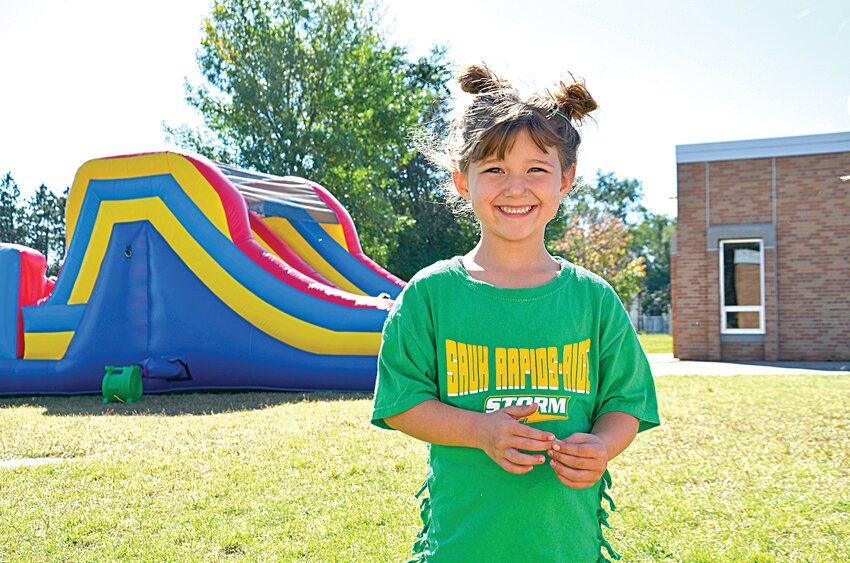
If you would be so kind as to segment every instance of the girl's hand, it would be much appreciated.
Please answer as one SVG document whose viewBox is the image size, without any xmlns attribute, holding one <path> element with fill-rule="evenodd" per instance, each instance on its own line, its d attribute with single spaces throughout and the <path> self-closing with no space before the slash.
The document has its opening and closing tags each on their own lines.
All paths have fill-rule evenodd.
<svg viewBox="0 0 850 563">
<path fill-rule="evenodd" d="M 564 439 L 555 442 L 548 454 L 552 458 L 550 464 L 559 480 L 565 485 L 571 488 L 578 489 L 589 488 L 598 482 L 606 469 L 609 458 L 607 447 L 602 439 L 593 434 L 583 433 L 575 433 Z"/>
<path fill-rule="evenodd" d="M 555 442 L 555 436 L 518 421 L 536 412 L 537 404 L 525 406 L 512 406 L 484 415 L 479 428 L 479 447 L 504 470 L 516 474 L 523 474 L 532 470 L 534 466 L 545 463 L 545 456 L 523 453 L 518 450 L 535 451 L 549 451 Z"/>
</svg>

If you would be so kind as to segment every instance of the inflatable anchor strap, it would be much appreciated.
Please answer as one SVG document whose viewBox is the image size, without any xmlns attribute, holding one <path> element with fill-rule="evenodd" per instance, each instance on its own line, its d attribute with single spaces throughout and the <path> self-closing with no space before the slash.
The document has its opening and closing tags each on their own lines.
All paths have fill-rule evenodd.
<svg viewBox="0 0 850 563">
<path fill-rule="evenodd" d="M 175 357 L 171 358 L 147 358 L 140 363 L 142 374 L 142 378 L 153 379 L 159 379 L 167 381 L 184 381 L 192 379 L 188 365 L 182 358 Z"/>
</svg>

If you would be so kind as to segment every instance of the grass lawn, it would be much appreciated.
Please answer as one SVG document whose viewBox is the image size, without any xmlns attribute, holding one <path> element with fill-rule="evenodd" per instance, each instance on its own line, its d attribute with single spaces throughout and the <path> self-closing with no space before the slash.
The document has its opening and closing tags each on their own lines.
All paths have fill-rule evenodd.
<svg viewBox="0 0 850 563">
<path fill-rule="evenodd" d="M 646 353 L 673 353 L 673 340 L 671 335 L 663 334 L 639 334 L 639 339 L 643 348 Z"/>
<path fill-rule="evenodd" d="M 414 493 L 425 475 L 426 446 L 402 435 L 369 427 L 370 398 L 364 395 L 247 393 L 148 396 L 139 404 L 102 406 L 97 396 L 0 399 L 0 551 L 1 561 L 403 561 L 420 523 Z M 615 528 L 605 534 L 627 561 L 737 562 L 850 561 L 850 378 L 845 376 L 669 377 L 657 379 L 664 426 L 639 436 L 635 445 L 610 464 L 618 510 L 610 518 Z M 58 457 L 65 461 L 33 467 L 10 467 L 1 460 Z"/>
</svg>

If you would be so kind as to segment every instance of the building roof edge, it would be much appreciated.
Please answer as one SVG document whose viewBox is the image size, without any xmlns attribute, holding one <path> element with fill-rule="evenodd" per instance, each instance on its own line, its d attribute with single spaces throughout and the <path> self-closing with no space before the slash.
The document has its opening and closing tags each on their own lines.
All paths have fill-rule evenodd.
<svg viewBox="0 0 850 563">
<path fill-rule="evenodd" d="M 850 131 L 836 133 L 750 140 L 681 145 L 676 145 L 676 163 L 686 163 L 759 158 L 823 154 L 850 151 Z"/>
</svg>

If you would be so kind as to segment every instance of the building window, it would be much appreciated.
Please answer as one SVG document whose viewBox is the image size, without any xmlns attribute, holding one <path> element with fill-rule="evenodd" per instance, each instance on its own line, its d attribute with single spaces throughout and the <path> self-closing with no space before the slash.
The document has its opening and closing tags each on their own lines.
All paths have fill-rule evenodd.
<svg viewBox="0 0 850 563">
<path fill-rule="evenodd" d="M 733 334 L 764 334 L 764 300 L 763 241 L 759 239 L 747 239 L 745 240 L 720 240 L 720 281 L 721 303 L 721 321 L 722 333 Z"/>
</svg>

